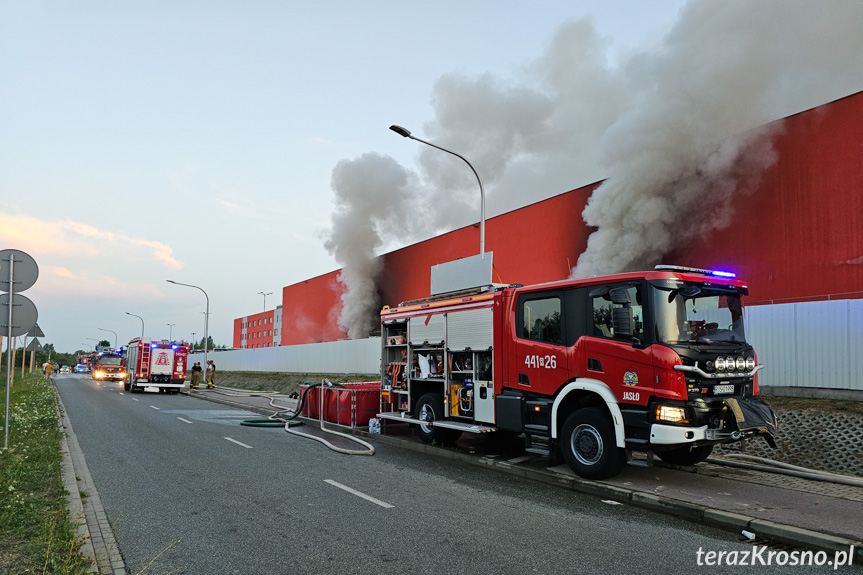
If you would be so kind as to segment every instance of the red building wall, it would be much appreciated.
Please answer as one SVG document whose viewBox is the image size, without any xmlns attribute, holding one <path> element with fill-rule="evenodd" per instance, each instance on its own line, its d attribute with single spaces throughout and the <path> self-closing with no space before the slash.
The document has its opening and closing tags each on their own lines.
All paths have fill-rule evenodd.
<svg viewBox="0 0 863 575">
<path fill-rule="evenodd" d="M 863 92 L 784 119 L 784 132 L 774 140 L 779 161 L 764 173 L 759 187 L 751 196 L 735 198 L 736 216 L 730 226 L 669 253 L 664 262 L 699 267 L 733 269 L 750 284 L 750 303 L 863 296 Z M 494 252 L 494 282 L 531 284 L 565 279 L 585 248 L 591 229 L 585 225 L 580 214 L 598 182 L 486 220 L 486 250 Z M 383 304 L 392 305 L 429 294 L 431 266 L 479 253 L 479 228 L 478 223 L 383 255 L 384 269 L 379 286 Z M 340 305 L 337 271 L 283 288 L 282 345 L 336 340 L 346 336 L 337 328 Z"/>
<path fill-rule="evenodd" d="M 238 348 L 250 348 L 273 347 L 278 340 L 274 334 L 274 318 L 275 310 L 251 315 L 234 320 L 234 326 L 233 347 Z M 245 340 L 242 331 L 245 323 Z"/>
<path fill-rule="evenodd" d="M 282 288 L 282 300 L 283 309 L 280 336 L 281 345 L 291 345 L 339 340 L 346 337 L 345 333 L 338 329 L 341 287 L 337 280 L 339 270 Z"/>
<path fill-rule="evenodd" d="M 784 133 L 774 141 L 779 161 L 764 174 L 760 187 L 752 196 L 740 199 L 735 207 L 737 213 L 733 225 L 669 255 L 668 261 L 734 269 L 750 286 L 749 303 L 769 303 L 781 301 L 810 301 L 839 295 L 841 299 L 862 297 L 863 288 L 863 92 L 784 119 Z"/>
</svg>

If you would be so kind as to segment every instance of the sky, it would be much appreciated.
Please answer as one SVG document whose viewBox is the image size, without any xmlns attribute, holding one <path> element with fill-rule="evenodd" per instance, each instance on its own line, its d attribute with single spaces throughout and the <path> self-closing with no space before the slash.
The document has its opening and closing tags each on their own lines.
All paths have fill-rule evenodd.
<svg viewBox="0 0 863 575">
<path fill-rule="evenodd" d="M 437 218 L 430 225 L 378 237 L 370 248 L 380 254 L 478 220 L 477 191 L 449 192 L 471 186 L 472 174 L 387 129 L 397 123 L 425 140 L 451 142 L 474 157 L 487 185 L 487 217 L 597 181 L 620 163 L 602 145 L 646 97 L 636 86 L 670 73 L 661 67 L 669 47 L 689 47 L 680 36 L 709 39 L 712 32 L 747 28 L 737 17 L 753 3 L 715 0 L 613 1 L 440 1 L 432 3 L 320 1 L 221 1 L 77 2 L 10 0 L 0 4 L 0 247 L 24 250 L 38 262 L 40 279 L 24 294 L 36 303 L 44 342 L 63 352 L 87 349 L 102 338 L 122 344 L 141 334 L 141 315 L 146 338 L 200 339 L 204 330 L 205 297 L 199 290 L 167 283 L 168 279 L 201 287 L 209 298 L 209 332 L 217 344 L 231 345 L 234 319 L 280 305 L 282 287 L 342 268 L 336 240 L 346 203 L 339 187 L 350 168 L 369 158 L 404 167 L 407 179 L 436 202 L 453 201 L 455 218 Z M 782 11 L 763 10 L 762 26 L 806 26 L 814 44 L 837 45 L 818 58 L 799 55 L 799 75 L 779 75 L 759 98 L 770 103 L 751 121 L 778 118 L 863 89 L 861 66 L 841 58 L 859 51 L 853 39 L 842 46 L 842 22 L 859 37 L 859 2 L 835 0 L 817 4 L 819 14 L 835 14 L 834 21 L 805 14 L 795 23 Z M 547 128 L 560 115 L 567 120 L 556 132 L 534 132 L 541 145 L 508 147 L 506 162 L 494 161 L 512 132 L 523 143 L 534 124 Z M 706 51 L 735 52 L 734 35 L 704 43 Z M 553 160 L 536 161 L 542 148 L 559 150 Z M 799 90 L 796 79 L 817 90 Z M 554 111 L 521 115 L 521 109 Z"/>
</svg>

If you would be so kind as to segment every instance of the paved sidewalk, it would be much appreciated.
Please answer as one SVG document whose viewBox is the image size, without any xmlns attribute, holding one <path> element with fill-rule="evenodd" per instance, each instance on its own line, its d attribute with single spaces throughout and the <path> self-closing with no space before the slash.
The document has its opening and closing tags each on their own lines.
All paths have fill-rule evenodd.
<svg viewBox="0 0 863 575">
<path fill-rule="evenodd" d="M 98 573 L 104 575 L 126 575 L 127 571 L 112 530 L 103 508 L 95 485 L 91 476 L 84 456 L 58 393 L 62 418 L 62 424 L 65 434 L 65 440 L 61 446 L 62 458 L 62 477 L 67 494 L 70 520 L 77 525 L 76 535 L 82 542 L 82 553 L 91 563 L 90 573 Z"/>
<path fill-rule="evenodd" d="M 375 441 L 488 468 L 495 471 L 522 476 L 548 484 L 674 515 L 734 531 L 753 531 L 759 538 L 807 548 L 847 551 L 854 544 L 858 564 L 863 563 L 863 488 L 804 479 L 760 471 L 731 468 L 709 462 L 686 468 L 664 466 L 660 463 L 649 469 L 628 466 L 619 476 L 606 481 L 592 481 L 577 477 L 566 465 L 548 466 L 545 457 L 491 452 L 484 441 L 460 441 L 456 449 L 427 445 L 416 439 L 408 426 L 396 423 L 386 425 L 384 435 L 371 435 L 363 429 L 352 430 L 354 434 Z M 296 400 L 237 389 L 218 388 L 188 393 L 193 397 L 239 407 L 266 415 L 295 407 Z"/>
</svg>

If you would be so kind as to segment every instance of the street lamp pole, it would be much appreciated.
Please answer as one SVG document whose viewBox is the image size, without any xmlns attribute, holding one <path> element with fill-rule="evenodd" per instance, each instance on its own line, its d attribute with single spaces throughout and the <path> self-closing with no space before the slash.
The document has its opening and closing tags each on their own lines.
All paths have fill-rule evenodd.
<svg viewBox="0 0 863 575">
<path fill-rule="evenodd" d="M 268 295 L 272 295 L 273 292 L 268 292 L 266 293 L 262 292 L 258 292 L 258 294 L 263 296 L 263 298 L 264 310 L 263 308 L 264 314 L 266 311 L 266 296 Z"/>
<path fill-rule="evenodd" d="M 207 363 L 208 351 L 208 330 L 209 308 L 209 298 L 206 292 L 203 288 L 194 285 L 181 283 L 171 280 L 165 280 L 168 282 L 176 285 L 180 285 L 197 289 L 203 292 L 206 298 L 205 327 L 205 364 Z"/>
<path fill-rule="evenodd" d="M 115 337 L 115 343 L 114 348 L 116 351 L 117 347 L 118 339 L 117 333 L 112 330 L 110 330 L 102 328 L 96 328 L 103 331 L 107 331 L 113 333 Z"/>
<path fill-rule="evenodd" d="M 409 130 L 397 125 L 392 125 L 389 129 L 404 137 L 412 139 L 455 156 L 463 160 L 470 168 L 476 177 L 479 184 L 481 197 L 480 239 L 480 256 L 484 260 L 485 230 L 485 195 L 482 182 L 477 172 L 471 163 L 464 157 L 457 153 L 413 136 Z"/>
<path fill-rule="evenodd" d="M 196 332 L 191 332 L 192 336 L 192 340 L 193 346 L 192 351 L 195 351 L 196 347 L 196 342 L 195 338 Z"/>
<path fill-rule="evenodd" d="M 91 351 L 93 350 L 93 346 L 91 344 L 81 343 L 81 345 L 85 345 L 86 346 L 91 347 Z"/>
<path fill-rule="evenodd" d="M 175 324 L 168 323 L 167 325 L 169 326 L 169 341 L 173 341 L 172 338 L 172 329 Z"/>
<path fill-rule="evenodd" d="M 144 321 L 144 319 L 140 316 L 128 312 L 124 312 L 128 315 L 136 317 L 140 319 L 142 324 L 142 329 L 141 338 L 143 344 L 145 326 Z"/>
</svg>

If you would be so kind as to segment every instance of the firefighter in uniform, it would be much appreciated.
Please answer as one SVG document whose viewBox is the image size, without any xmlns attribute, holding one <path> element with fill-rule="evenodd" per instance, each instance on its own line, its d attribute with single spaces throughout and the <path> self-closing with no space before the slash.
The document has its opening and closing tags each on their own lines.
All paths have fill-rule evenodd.
<svg viewBox="0 0 863 575">
<path fill-rule="evenodd" d="M 207 384 L 207 388 L 211 389 L 215 388 L 214 381 L 214 377 L 216 368 L 213 360 L 208 360 L 208 366 L 206 372 Z"/>
<path fill-rule="evenodd" d="M 202 369 L 199 362 L 195 362 L 191 370 L 191 378 L 190 389 L 198 389 L 201 378 L 202 373 Z"/>
</svg>

